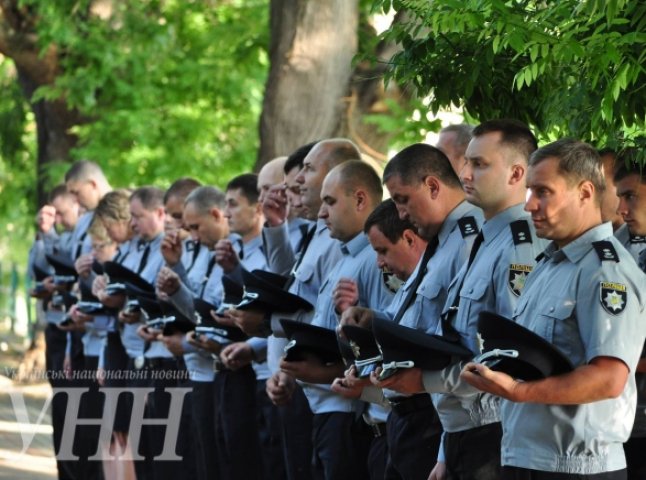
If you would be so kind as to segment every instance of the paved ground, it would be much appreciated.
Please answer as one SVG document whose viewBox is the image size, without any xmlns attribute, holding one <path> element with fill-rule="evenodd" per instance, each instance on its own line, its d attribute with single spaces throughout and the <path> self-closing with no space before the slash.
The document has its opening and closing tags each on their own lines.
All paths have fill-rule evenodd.
<svg viewBox="0 0 646 480">
<path fill-rule="evenodd" d="M 22 386 L 14 383 L 7 377 L 0 375 L 0 479 L 43 480 L 56 478 L 56 466 L 53 454 L 51 422 L 48 408 L 44 413 L 42 420 L 38 425 L 38 419 L 51 392 L 48 384 L 42 384 Z M 29 421 L 19 422 L 13 405 L 12 396 L 19 402 L 24 399 L 25 410 L 19 410 L 27 413 Z M 23 437 L 32 437 L 31 441 L 24 447 Z"/>
</svg>

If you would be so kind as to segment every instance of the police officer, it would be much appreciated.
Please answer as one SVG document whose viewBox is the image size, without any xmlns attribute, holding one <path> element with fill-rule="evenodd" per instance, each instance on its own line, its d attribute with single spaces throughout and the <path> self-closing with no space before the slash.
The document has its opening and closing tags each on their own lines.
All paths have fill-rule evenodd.
<svg viewBox="0 0 646 480">
<path fill-rule="evenodd" d="M 527 127 L 520 122 L 509 120 L 487 121 L 475 128 L 466 153 L 467 160 L 460 175 L 467 201 L 481 208 L 486 220 L 475 240 L 468 259 L 450 285 L 447 300 L 443 309 L 440 333 L 466 346 L 475 354 L 479 353 L 476 325 L 479 311 L 488 310 L 509 316 L 513 311 L 527 274 L 535 263 L 535 258 L 542 249 L 534 234 L 523 207 L 526 192 L 525 173 L 529 155 L 536 147 L 536 140 Z M 477 395 L 468 389 L 460 390 L 459 373 L 462 365 L 456 364 L 440 372 L 421 371 L 416 368 L 408 369 L 399 376 L 384 381 L 382 385 L 404 393 L 414 393 L 425 390 L 434 394 L 434 401 L 444 429 L 442 452 L 444 456 L 431 474 L 440 479 L 446 468 L 453 479 L 497 479 L 499 475 L 499 443 L 501 435 L 497 399 L 487 395 Z"/>
<path fill-rule="evenodd" d="M 322 284 L 317 300 L 312 324 L 334 330 L 338 323 L 337 311 L 342 312 L 352 305 L 376 305 L 383 309 L 392 300 L 392 292 L 386 287 L 381 273 L 376 264 L 376 256 L 362 230 L 366 218 L 380 202 L 382 195 L 381 181 L 375 171 L 367 164 L 359 160 L 341 163 L 327 174 L 320 190 L 321 205 L 318 216 L 329 226 L 331 237 L 340 240 L 343 256 Z M 303 389 L 314 414 L 313 425 L 314 454 L 325 479 L 361 478 L 366 475 L 366 458 L 369 441 L 365 425 L 356 423 L 356 417 L 363 406 L 354 401 L 343 398 L 331 391 L 329 385 L 343 370 L 342 364 L 324 365 L 313 357 L 300 361 L 281 361 L 281 369 L 303 382 Z"/>
<path fill-rule="evenodd" d="M 614 174 L 616 189 L 619 200 L 618 212 L 625 222 L 624 227 L 625 235 L 618 231 L 615 235 L 638 263 L 642 271 L 646 271 L 646 183 L 639 164 L 631 156 L 636 152 L 629 150 L 619 157 Z M 646 359 L 646 350 L 643 350 L 641 359 L 637 366 L 635 375 L 637 384 L 638 404 L 633 428 L 630 439 L 624 444 L 627 466 L 627 479 L 632 480 L 646 477 L 646 460 L 643 453 L 646 442 Z"/>
<path fill-rule="evenodd" d="M 435 333 L 439 328 L 440 315 L 445 304 L 450 283 L 466 260 L 479 229 L 482 217 L 481 211 L 464 200 L 465 196 L 458 178 L 445 155 L 439 149 L 423 144 L 416 144 L 403 149 L 388 163 L 384 172 L 384 181 L 402 217 L 409 218 L 429 244 L 412 277 L 420 277 L 418 282 L 412 280 L 403 286 L 404 290 L 415 289 L 410 294 L 400 298 L 400 303 L 391 307 L 389 312 L 374 315 L 387 318 L 408 327 L 420 329 L 429 333 Z M 442 428 L 429 395 L 425 393 L 414 395 L 404 395 L 388 389 L 386 393 L 393 410 L 388 419 L 388 427 L 390 459 L 388 478 L 424 478 L 432 470 L 438 453 Z M 396 384 L 401 374 L 396 374 L 391 381 Z"/>
<path fill-rule="evenodd" d="M 225 195 L 226 203 L 224 212 L 232 232 L 240 236 L 240 253 L 236 254 L 231 241 L 227 240 L 220 241 L 216 246 L 216 255 L 227 276 L 242 285 L 242 268 L 248 271 L 259 270 L 267 270 L 267 260 L 262 243 L 261 231 L 264 220 L 262 213 L 262 206 L 259 199 L 261 193 L 258 189 L 258 176 L 254 174 L 241 174 L 228 182 Z M 280 447 L 280 435 L 278 429 L 277 411 L 266 394 L 265 384 L 270 375 L 266 359 L 267 353 L 267 338 L 252 337 L 245 342 L 237 342 L 225 347 L 220 355 L 226 367 L 237 371 L 251 364 L 255 374 L 254 396 L 258 422 L 257 427 L 262 455 L 262 466 L 264 478 L 273 478 L 280 479 L 285 477 L 285 469 Z M 220 414 L 226 417 L 240 416 L 228 406 L 224 403 Z M 230 309 L 224 316 L 236 315 L 237 310 Z M 239 388 L 248 389 L 248 385 L 239 384 Z"/>
<path fill-rule="evenodd" d="M 502 447 L 502 479 L 625 478 L 626 465 L 622 444 L 629 436 L 636 404 L 634 372 L 643 346 L 646 331 L 643 325 L 645 276 L 639 271 L 627 252 L 612 235 L 612 226 L 602 223 L 599 202 L 604 189 L 604 179 L 598 154 L 592 147 L 581 142 L 567 139 L 548 144 L 531 156 L 527 182 L 531 192 L 526 206 L 539 236 L 552 240 L 539 263 L 530 275 L 513 315 L 514 320 L 546 339 L 565 355 L 575 367 L 571 372 L 534 381 L 520 382 L 502 372 L 495 372 L 481 364 L 467 364 L 462 377 L 477 388 L 503 398 L 501 409 L 504 428 Z"/>
</svg>

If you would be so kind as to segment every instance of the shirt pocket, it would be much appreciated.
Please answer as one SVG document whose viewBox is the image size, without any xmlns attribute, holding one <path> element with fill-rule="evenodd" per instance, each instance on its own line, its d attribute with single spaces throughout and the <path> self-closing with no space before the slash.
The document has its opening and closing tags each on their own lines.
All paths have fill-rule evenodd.
<svg viewBox="0 0 646 480">
<path fill-rule="evenodd" d="M 440 294 L 442 290 L 442 284 L 432 283 L 430 284 L 421 284 L 416 293 L 421 296 L 428 300 L 435 301 Z"/>
<path fill-rule="evenodd" d="M 567 321 L 572 317 L 575 305 L 574 302 L 567 302 L 562 298 L 551 296 L 547 296 L 537 307 L 537 314 L 535 322 L 531 322 L 532 330 L 539 335 L 554 344 L 556 340 L 569 338 L 570 322 Z"/>
<path fill-rule="evenodd" d="M 314 276 L 315 270 L 315 266 L 312 264 L 305 263 L 300 265 L 294 273 L 294 277 L 300 282 L 305 284 L 310 283 Z"/>
</svg>

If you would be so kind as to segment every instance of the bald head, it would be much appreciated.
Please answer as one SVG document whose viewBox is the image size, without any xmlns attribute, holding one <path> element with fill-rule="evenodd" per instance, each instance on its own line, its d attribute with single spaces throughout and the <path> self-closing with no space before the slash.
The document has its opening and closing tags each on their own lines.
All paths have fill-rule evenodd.
<svg viewBox="0 0 646 480">
<path fill-rule="evenodd" d="M 284 167 L 288 157 L 282 156 L 283 157 L 278 157 L 266 163 L 259 172 L 257 178 L 257 187 L 259 194 L 259 201 L 262 202 L 266 193 L 272 186 L 284 183 Z"/>
<path fill-rule="evenodd" d="M 314 146 L 306 158 L 310 158 L 314 156 L 320 156 L 327 167 L 328 171 L 338 165 L 350 160 L 361 160 L 362 157 L 358 148 L 350 139 L 339 138 L 320 141 Z"/>
<path fill-rule="evenodd" d="M 325 178 L 322 186 L 321 195 L 322 204 L 319 211 L 319 218 L 323 219 L 330 230 L 330 236 L 344 242 L 348 241 L 361 232 L 366 220 L 370 214 L 381 201 L 382 195 L 382 188 L 379 176 L 369 164 L 355 160 L 345 162 L 332 169 Z"/>
<path fill-rule="evenodd" d="M 380 178 L 376 171 L 367 163 L 357 160 L 352 160 L 343 163 L 333 168 L 329 173 L 325 182 L 332 178 L 344 190 L 346 194 L 351 195 L 357 190 L 361 190 L 365 191 L 369 202 L 375 207 L 382 201 L 383 195 L 383 189 Z"/>
<path fill-rule="evenodd" d="M 360 152 L 354 143 L 347 139 L 329 139 L 317 143 L 305 158 L 303 162 L 303 167 L 296 178 L 296 182 L 300 185 L 301 201 L 305 216 L 314 220 L 321 205 L 321 188 L 324 178 L 334 167 L 351 160 L 361 160 Z"/>
</svg>

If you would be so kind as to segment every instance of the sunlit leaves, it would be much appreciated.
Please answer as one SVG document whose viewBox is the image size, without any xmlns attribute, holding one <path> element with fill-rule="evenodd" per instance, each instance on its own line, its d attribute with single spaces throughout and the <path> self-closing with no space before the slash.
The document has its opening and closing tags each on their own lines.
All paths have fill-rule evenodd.
<svg viewBox="0 0 646 480">
<path fill-rule="evenodd" d="M 506 116 L 519 118 L 533 124 L 545 139 L 559 135 L 572 135 L 601 144 L 623 138 L 627 141 L 644 132 L 646 121 L 646 48 L 646 3 L 636 0 L 566 0 L 558 1 L 508 0 L 401 0 L 400 7 L 408 10 L 411 20 L 405 24 L 395 24 L 384 36 L 398 41 L 405 50 L 392 58 L 390 76 L 400 82 L 415 85 L 420 96 L 430 95 L 432 111 L 455 104 L 461 105 L 468 114 L 481 119 Z M 382 8 L 398 8 L 387 1 L 375 1 Z"/>
</svg>

